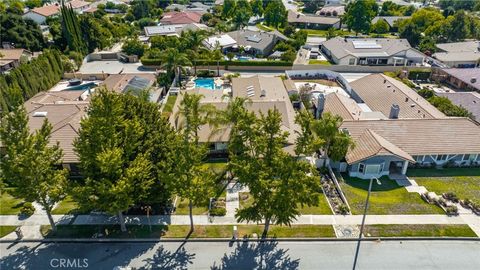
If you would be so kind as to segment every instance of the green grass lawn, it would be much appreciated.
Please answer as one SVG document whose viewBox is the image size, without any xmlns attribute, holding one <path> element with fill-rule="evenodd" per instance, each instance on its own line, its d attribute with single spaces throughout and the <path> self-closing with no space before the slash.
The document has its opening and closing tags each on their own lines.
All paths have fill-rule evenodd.
<svg viewBox="0 0 480 270">
<path fill-rule="evenodd" d="M 318 206 L 306 206 L 302 208 L 300 208 L 300 213 L 304 215 L 310 214 L 319 215 L 329 215 L 333 214 L 329 206 L 326 198 L 324 194 L 321 194 L 318 198 L 319 202 Z"/>
<path fill-rule="evenodd" d="M 167 117 L 172 113 L 173 109 L 173 107 L 177 98 L 177 96 L 175 95 L 169 95 L 167 101 L 164 106 L 162 111 L 163 115 L 167 116 Z"/>
<path fill-rule="evenodd" d="M 428 191 L 432 191 L 438 194 L 449 192 L 453 192 L 461 199 L 468 199 L 480 202 L 480 168 L 447 168 L 443 169 L 409 169 L 407 175 L 413 179 L 420 185 L 426 187 Z"/>
<path fill-rule="evenodd" d="M 16 198 L 9 194 L 10 193 L 8 192 L 12 190 L 12 188 L 4 188 L 0 190 L 0 215 L 15 215 L 20 214 L 21 209 L 23 205 L 24 201 L 23 199 Z"/>
<path fill-rule="evenodd" d="M 177 201 L 175 214 L 178 215 L 189 215 L 189 201 L 186 199 L 178 198 Z M 194 206 L 192 211 L 194 215 L 198 215 L 207 214 L 208 210 L 208 201 L 205 206 Z"/>
<path fill-rule="evenodd" d="M 240 209 L 242 209 L 248 207 L 253 204 L 254 200 L 253 196 L 252 196 L 247 192 L 239 192 Z M 247 196 L 248 194 L 248 198 Z"/>
<path fill-rule="evenodd" d="M 190 225 L 155 225 L 151 226 L 151 231 L 149 225 L 137 225 L 127 226 L 128 233 L 121 233 L 119 225 L 108 225 L 104 226 L 90 225 L 57 225 L 57 233 L 52 233 L 50 225 L 44 225 L 40 227 L 42 235 L 47 238 L 67 238 L 71 237 L 80 238 L 91 238 L 96 234 L 100 233 L 109 238 L 185 238 L 188 234 L 190 229 Z M 335 237 L 333 227 L 329 225 L 294 225 L 290 227 L 274 225 L 270 227 L 269 237 Z M 194 227 L 194 233 L 189 237 L 194 238 L 231 238 L 233 234 L 233 225 L 200 225 Z M 251 237 L 255 232 L 259 237 L 263 230 L 263 226 L 257 225 L 238 225 L 239 237 L 243 238 L 244 236 Z"/>
<path fill-rule="evenodd" d="M 328 30 L 310 29 L 301 29 L 305 31 L 306 31 L 308 35 L 313 36 L 320 36 L 324 37 L 327 36 Z M 335 32 L 336 36 L 344 36 L 355 35 L 355 33 L 347 31 L 341 30 L 336 30 Z"/>
<path fill-rule="evenodd" d="M 257 26 L 256 27 L 261 30 L 269 32 L 270 31 L 272 31 L 276 29 L 267 26 L 260 23 L 259 23 L 255 25 Z"/>
<path fill-rule="evenodd" d="M 226 170 L 227 164 L 226 162 L 207 162 L 209 163 L 205 163 L 202 165 L 212 170 L 213 172 L 218 174 L 223 172 Z"/>
<path fill-rule="evenodd" d="M 378 186 L 374 181 L 372 188 L 372 192 L 370 198 L 370 203 L 368 213 L 381 215 L 390 214 L 444 214 L 444 211 L 440 207 L 426 203 L 421 198 L 417 193 L 408 193 L 406 189 L 400 186 L 393 180 L 391 180 L 387 177 L 383 177 L 380 179 L 382 184 Z M 364 209 L 366 197 L 368 192 L 368 188 L 369 180 L 365 180 L 357 178 L 352 178 L 344 174 L 342 176 L 344 180 L 340 182 L 341 187 L 347 199 L 352 211 L 352 214 L 362 214 Z"/>
<path fill-rule="evenodd" d="M 309 65 L 321 65 L 330 66 L 331 64 L 330 62 L 326 60 L 322 60 L 310 59 L 309 61 Z"/>
<path fill-rule="evenodd" d="M 14 231 L 17 227 L 15 226 L 0 226 L 0 238 L 1 238 L 9 234 Z"/>
<path fill-rule="evenodd" d="M 430 224 L 409 225 L 405 224 L 400 225 L 365 225 L 365 235 L 372 237 L 402 237 L 400 236 L 409 237 L 477 237 L 477 235 L 472 231 L 468 225 L 458 224 L 444 224 L 440 225 Z"/>
<path fill-rule="evenodd" d="M 80 211 L 78 205 L 71 197 L 68 196 L 63 200 L 53 209 L 52 214 L 56 214 L 54 215 L 61 214 L 76 214 L 80 213 Z"/>
</svg>

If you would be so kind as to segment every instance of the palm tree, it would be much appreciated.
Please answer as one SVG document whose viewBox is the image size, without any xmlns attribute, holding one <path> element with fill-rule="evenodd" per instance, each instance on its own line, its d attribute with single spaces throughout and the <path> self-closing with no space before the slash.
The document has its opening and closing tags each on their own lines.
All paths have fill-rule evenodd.
<svg viewBox="0 0 480 270">
<path fill-rule="evenodd" d="M 192 31 L 194 30 L 190 30 L 182 32 L 181 37 L 181 38 L 185 43 L 189 49 L 196 51 L 202 46 L 202 42 L 207 38 L 207 32 L 204 30 Z"/>
<path fill-rule="evenodd" d="M 163 52 L 160 58 L 162 65 L 167 71 L 168 72 L 174 72 L 174 73 L 177 80 L 177 86 L 180 80 L 181 71 L 182 71 L 184 66 L 191 66 L 192 64 L 187 55 L 187 54 L 179 52 L 180 51 L 176 48 L 169 48 L 164 51 Z"/>
</svg>

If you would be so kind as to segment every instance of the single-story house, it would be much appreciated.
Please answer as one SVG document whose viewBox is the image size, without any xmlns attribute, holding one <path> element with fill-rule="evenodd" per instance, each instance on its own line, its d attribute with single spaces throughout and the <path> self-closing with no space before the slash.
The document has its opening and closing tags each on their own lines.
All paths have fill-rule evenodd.
<svg viewBox="0 0 480 270">
<path fill-rule="evenodd" d="M 411 47 L 409 43 L 406 39 L 368 38 L 349 38 L 335 37 L 324 42 L 321 46 L 321 51 L 337 65 L 347 65 L 392 66 L 400 66 L 423 65 L 426 55 Z"/>
<path fill-rule="evenodd" d="M 340 128 L 351 136 L 355 142 L 356 146 L 348 152 L 345 158 L 347 170 L 350 176 L 366 179 L 392 174 L 398 174 L 405 175 L 409 165 L 426 166 L 450 164 L 460 166 L 480 163 L 480 141 L 478 137 L 480 129 L 477 123 L 467 118 L 451 118 L 439 119 L 398 119 L 376 120 L 363 120 L 357 121 L 347 120 L 343 122 Z"/>
<path fill-rule="evenodd" d="M 23 49 L 0 49 L 0 74 L 3 73 L 7 72 L 12 69 L 18 67 L 21 63 L 23 57 L 26 61 L 30 60 L 33 55 L 30 51 Z"/>
<path fill-rule="evenodd" d="M 59 15 L 60 11 L 60 7 L 57 2 L 56 4 L 50 4 L 32 9 L 23 15 L 23 18 L 28 18 L 34 21 L 38 24 L 45 24 L 47 18 L 52 17 Z"/>
<path fill-rule="evenodd" d="M 152 26 L 148 26 L 144 28 L 145 36 L 149 37 L 156 36 L 180 36 L 182 32 L 190 30 L 192 31 L 203 30 L 207 30 L 208 28 L 209 27 L 204 24 L 196 23 L 193 23 L 189 24 L 184 24 L 164 25 Z"/>
<path fill-rule="evenodd" d="M 340 18 L 336 17 L 332 17 L 313 15 L 300 13 L 292 10 L 288 10 L 287 20 L 289 24 L 293 25 L 298 28 L 311 29 L 325 29 L 334 28 L 339 29 L 341 26 L 341 22 Z"/>
<path fill-rule="evenodd" d="M 409 16 L 377 16 L 373 18 L 371 23 L 374 24 L 378 22 L 379 20 L 383 20 L 388 24 L 391 31 L 397 31 L 398 29 L 396 23 L 402 20 L 408 19 L 411 17 Z"/>
<path fill-rule="evenodd" d="M 255 55 L 261 54 L 268 57 L 277 43 L 289 39 L 277 31 L 268 32 L 247 30 L 247 29 L 240 30 L 229 32 L 225 34 L 213 36 L 204 40 L 203 44 L 208 48 L 212 50 L 216 48 L 217 44 L 223 52 L 230 51 L 236 51 L 242 46 L 245 52 Z"/>
<path fill-rule="evenodd" d="M 186 5 L 178 4 L 176 4 L 176 3 L 168 5 L 165 9 L 165 11 L 190 11 L 197 12 L 206 13 L 210 10 L 211 6 L 206 5 L 200 2 L 193 2 Z"/>
<path fill-rule="evenodd" d="M 480 93 L 474 92 L 450 92 L 446 93 L 436 93 L 436 95 L 447 98 L 454 104 L 462 107 L 468 110 L 472 115 L 475 121 L 480 122 Z"/>
<path fill-rule="evenodd" d="M 280 112 L 282 119 L 281 130 L 289 133 L 287 140 L 287 144 L 284 149 L 289 153 L 294 154 L 294 146 L 298 130 L 298 126 L 295 122 L 295 112 L 284 85 L 282 79 L 278 77 L 271 77 L 255 76 L 253 77 L 233 78 L 231 92 L 228 96 L 221 90 L 215 90 L 200 88 L 189 90 L 180 91 L 169 120 L 173 127 L 178 128 L 182 126 L 182 120 L 178 113 L 184 93 L 194 93 L 204 95 L 200 102 L 203 104 L 210 104 L 221 110 L 226 108 L 230 99 L 237 97 L 248 98 L 250 101 L 245 105 L 247 109 L 257 113 L 266 113 L 271 109 L 275 108 Z M 222 128 L 216 128 L 217 132 L 212 133 L 212 127 L 205 125 L 199 129 L 200 142 L 210 144 L 210 155 L 225 155 L 226 153 L 230 130 L 228 127 Z"/>
<path fill-rule="evenodd" d="M 144 73 L 139 74 L 113 74 L 109 76 L 100 84 L 104 86 L 108 89 L 120 93 L 132 93 L 133 95 L 137 95 L 143 90 L 149 89 L 150 98 L 149 98 L 151 102 L 158 102 L 163 95 L 163 91 L 155 86 L 156 84 L 156 78 L 154 74 Z"/>
<path fill-rule="evenodd" d="M 343 5 L 326 5 L 316 12 L 316 15 L 331 17 L 329 16 L 335 17 L 339 17 L 345 14 L 345 6 Z"/>
<path fill-rule="evenodd" d="M 480 41 L 471 41 L 448 43 L 444 43 L 436 44 L 437 52 L 432 56 L 452 68 L 471 68 L 479 66 L 480 52 Z"/>
<path fill-rule="evenodd" d="M 202 14 L 199 12 L 182 11 L 178 12 L 176 11 L 172 11 L 170 12 L 166 12 L 160 20 L 160 24 L 165 25 L 183 24 L 200 23 Z"/>
<path fill-rule="evenodd" d="M 480 68 L 448 68 L 446 69 L 433 69 L 432 76 L 433 79 L 441 81 L 449 84 L 460 90 L 465 91 L 475 91 L 480 92 Z"/>
</svg>

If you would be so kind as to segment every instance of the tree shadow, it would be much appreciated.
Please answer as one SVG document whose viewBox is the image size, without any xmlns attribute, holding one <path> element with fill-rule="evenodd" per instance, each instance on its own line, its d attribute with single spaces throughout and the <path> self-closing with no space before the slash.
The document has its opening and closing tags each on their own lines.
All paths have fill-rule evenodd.
<svg viewBox="0 0 480 270">
<path fill-rule="evenodd" d="M 251 242 L 245 241 L 243 242 L 238 242 L 235 250 L 230 255 L 224 254 L 219 265 L 214 264 L 211 268 L 213 270 L 244 269 L 299 269 L 299 259 L 293 259 L 287 254 L 288 250 L 281 249 L 277 247 L 278 243 L 277 241 Z"/>
<path fill-rule="evenodd" d="M 163 245 L 159 247 L 155 253 L 152 258 L 148 258 L 142 261 L 147 263 L 141 269 L 184 269 L 188 269 L 188 265 L 194 263 L 191 261 L 195 258 L 195 254 L 187 253 L 186 249 L 184 248 L 184 244 L 181 244 L 178 249 L 174 252 L 169 251 L 164 248 Z"/>
</svg>

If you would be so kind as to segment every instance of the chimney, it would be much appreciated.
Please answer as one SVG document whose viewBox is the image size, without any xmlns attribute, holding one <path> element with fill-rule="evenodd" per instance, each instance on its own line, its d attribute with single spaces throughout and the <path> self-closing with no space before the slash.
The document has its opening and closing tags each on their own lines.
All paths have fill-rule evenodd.
<svg viewBox="0 0 480 270">
<path fill-rule="evenodd" d="M 315 114 L 315 118 L 318 119 L 320 118 L 323 112 L 325 104 L 325 95 L 322 93 L 318 96 L 317 101 Z"/>
<path fill-rule="evenodd" d="M 400 109 L 399 105 L 395 104 L 392 104 L 389 117 L 391 119 L 398 119 Z"/>
</svg>

